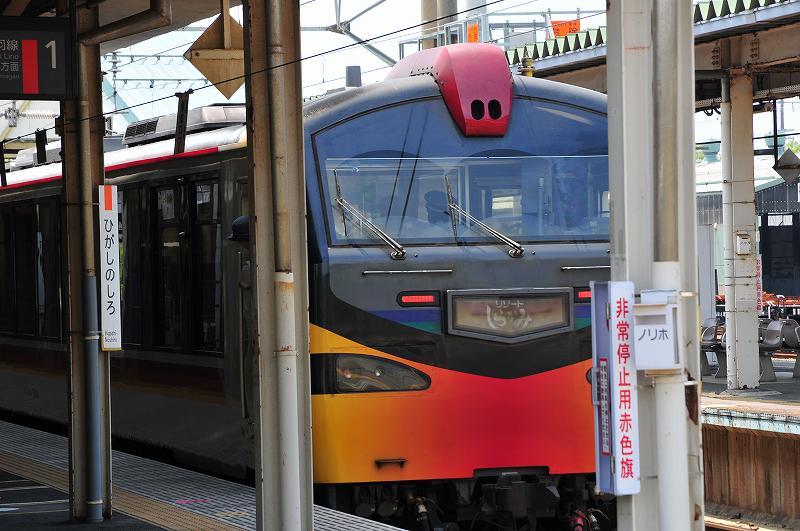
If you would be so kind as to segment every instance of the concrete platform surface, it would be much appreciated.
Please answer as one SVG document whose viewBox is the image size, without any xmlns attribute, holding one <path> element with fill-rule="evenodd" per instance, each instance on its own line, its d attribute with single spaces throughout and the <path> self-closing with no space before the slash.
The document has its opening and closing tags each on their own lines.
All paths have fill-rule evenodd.
<svg viewBox="0 0 800 531">
<path fill-rule="evenodd" d="M 111 519 L 101 524 L 74 523 L 70 521 L 68 494 L 38 482 L 0 470 L 0 530 L 50 530 L 56 528 L 72 530 L 112 530 L 151 531 L 164 529 L 119 512 Z"/>
<path fill-rule="evenodd" d="M 795 359 L 772 358 L 777 378 L 777 382 L 763 382 L 758 389 L 732 392 L 727 390 L 727 384 L 725 378 L 703 377 L 701 404 L 703 422 L 708 424 L 789 434 L 800 435 L 800 378 L 792 378 Z"/>
<path fill-rule="evenodd" d="M 222 531 L 256 528 L 255 489 L 247 486 L 120 452 L 113 451 L 113 505 L 116 517 L 106 524 L 111 527 L 90 526 L 94 529 L 212 529 Z M 64 437 L 0 421 L 0 469 L 16 490 L 4 491 L 0 482 L 0 527 L 6 522 L 10 525 L 7 529 L 28 529 L 30 525 L 48 528 L 54 525 L 65 525 L 64 511 L 68 510 L 67 441 Z M 313 510 L 314 531 L 391 531 L 399 528 L 314 505 Z M 21 508 L 25 502 L 38 504 L 39 512 Z M 65 527 L 77 527 L 76 523 Z M 9 497 L 7 506 L 5 496 Z"/>
</svg>

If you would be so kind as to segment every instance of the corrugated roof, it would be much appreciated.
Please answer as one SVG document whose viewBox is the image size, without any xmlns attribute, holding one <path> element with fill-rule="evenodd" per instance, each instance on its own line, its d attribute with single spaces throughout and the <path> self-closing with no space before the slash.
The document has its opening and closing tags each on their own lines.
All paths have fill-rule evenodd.
<svg viewBox="0 0 800 531">
<path fill-rule="evenodd" d="M 587 29 L 561 37 L 529 43 L 511 50 L 507 50 L 506 54 L 509 65 L 516 65 L 520 63 L 525 53 L 535 60 L 564 54 L 576 51 L 606 45 L 607 29 L 604 25 L 597 28 Z M 760 9 L 779 3 L 800 3 L 796 0 L 714 0 L 697 2 L 694 8 L 694 24 L 700 24 L 729 16 Z"/>
</svg>

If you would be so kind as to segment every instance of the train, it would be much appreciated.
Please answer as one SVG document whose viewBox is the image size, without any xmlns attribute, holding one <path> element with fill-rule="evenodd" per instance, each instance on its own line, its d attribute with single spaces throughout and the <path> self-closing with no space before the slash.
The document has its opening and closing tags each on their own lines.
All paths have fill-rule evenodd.
<svg viewBox="0 0 800 531">
<path fill-rule="evenodd" d="M 591 388 L 590 281 L 609 278 L 609 214 L 606 97 L 598 92 L 511 73 L 501 47 L 488 44 L 457 44 L 423 51 L 400 60 L 382 82 L 330 94 L 303 104 L 309 271 L 310 357 L 315 503 L 411 529 L 597 529 L 612 526 L 613 500 L 595 494 Z M 174 155 L 175 114 L 129 124 L 121 148 L 105 152 L 105 183 L 118 186 L 123 351 L 112 353 L 112 430 L 115 440 L 138 443 L 177 463 L 247 481 L 253 474 L 249 250 L 246 213 L 250 210 L 245 106 L 224 104 L 189 111 L 184 153 Z M 0 192 L 0 290 L 7 301 L 0 308 L 0 410 L 17 417 L 63 424 L 66 420 L 65 262 L 61 163 L 56 159 L 38 166 L 20 156 Z"/>
</svg>

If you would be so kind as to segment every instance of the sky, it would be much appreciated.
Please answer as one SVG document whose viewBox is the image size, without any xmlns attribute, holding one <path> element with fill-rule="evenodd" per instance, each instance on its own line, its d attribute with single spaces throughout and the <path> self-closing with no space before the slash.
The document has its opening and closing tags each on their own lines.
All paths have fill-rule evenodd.
<svg viewBox="0 0 800 531">
<path fill-rule="evenodd" d="M 199 88 L 206 84 L 202 75 L 180 57 L 187 48 L 215 18 L 211 17 L 182 29 L 119 51 L 120 56 L 117 88 L 120 98 L 117 108 L 146 102 L 190 88 Z M 303 92 L 305 97 L 319 96 L 329 90 L 342 87 L 346 65 L 361 65 L 363 83 L 374 83 L 383 79 L 390 68 L 384 62 L 362 46 L 355 46 L 349 37 L 328 31 L 303 31 L 301 35 Z M 420 0 L 341 0 L 341 21 L 346 21 L 378 3 L 374 8 L 359 16 L 351 23 L 350 30 L 363 39 L 373 39 L 372 44 L 386 54 L 397 60 L 401 42 L 414 43 L 420 34 Z M 545 13 L 551 9 L 553 20 L 575 19 L 580 9 L 582 30 L 606 25 L 605 0 L 488 0 L 484 10 L 491 23 L 545 22 Z M 301 24 L 304 28 L 330 26 L 336 22 L 335 0 L 300 0 Z M 135 113 L 114 117 L 114 130 L 122 132 L 128 123 L 124 120 L 140 119 L 174 112 L 176 102 L 169 98 L 164 101 L 138 107 Z M 697 112 L 695 122 L 695 137 L 698 142 L 720 139 L 719 115 L 708 116 Z M 800 99 L 787 100 L 784 109 L 785 129 L 800 131 Z M 189 101 L 191 107 L 227 101 L 214 87 L 194 93 Z M 754 136 L 772 134 L 772 120 L 770 112 L 754 116 Z M 244 102 L 243 86 L 229 101 Z M 160 53 L 160 57 L 132 60 L 131 54 L 153 55 Z M 241 7 L 232 8 L 232 15 L 241 22 Z M 467 9 L 467 0 L 458 0 L 458 12 Z M 536 38 L 530 33 L 524 37 L 524 42 L 533 42 Z M 106 101 L 106 110 L 114 110 L 113 102 Z M 502 31 L 497 29 L 491 37 L 501 37 Z M 111 66 L 107 60 L 102 67 L 108 72 Z M 541 40 L 545 36 L 541 30 L 537 36 Z M 35 127 L 41 127 L 37 119 Z"/>
<path fill-rule="evenodd" d="M 317 96 L 342 86 L 346 65 L 361 65 L 363 83 L 374 83 L 383 79 L 389 68 L 383 61 L 361 46 L 349 46 L 354 43 L 349 37 L 328 31 L 303 31 L 301 38 L 302 54 L 304 58 L 302 74 L 305 97 Z M 351 22 L 350 31 L 364 39 L 375 39 L 372 44 L 386 54 L 398 60 L 401 42 L 413 42 L 420 34 L 420 2 L 416 0 L 385 0 Z M 581 11 L 581 25 L 583 29 L 599 27 L 606 24 L 605 13 L 596 13 L 606 8 L 605 0 L 502 0 L 498 1 L 488 0 L 485 10 L 491 23 L 545 21 L 545 11 L 564 12 L 550 15 L 555 20 L 573 19 Z M 333 0 L 301 0 L 301 25 L 306 28 L 330 26 L 336 22 L 335 4 Z M 697 143 L 720 138 L 720 122 L 718 113 L 708 117 L 701 112 L 695 115 L 695 136 Z M 783 111 L 785 130 L 800 130 L 800 99 L 786 100 Z M 376 0 L 342 0 L 340 19 L 345 21 L 374 5 Z M 772 133 L 772 119 L 770 113 L 754 115 L 754 137 Z M 240 89 L 231 101 L 244 101 L 244 89 Z M 467 10 L 467 1 L 459 0 L 457 10 Z M 234 8 L 232 12 L 234 17 L 241 21 L 241 8 Z M 192 26 L 205 26 L 211 23 L 211 17 Z M 497 29 L 491 37 L 500 37 L 503 33 Z M 530 34 L 525 39 L 528 43 L 536 39 Z M 221 101 L 225 101 L 213 89 L 209 89 Z M 544 38 L 543 32 L 538 32 L 538 38 Z M 346 46 L 343 50 L 331 51 Z"/>
<path fill-rule="evenodd" d="M 305 96 L 323 93 L 329 88 L 341 86 L 341 82 L 322 83 L 329 80 L 341 78 L 347 65 L 361 65 L 365 84 L 382 80 L 389 68 L 382 61 L 361 47 L 355 47 L 304 61 L 303 66 L 303 81 Z M 605 24 L 605 14 L 591 14 L 586 11 L 605 9 L 605 0 L 574 1 L 542 0 L 504 0 L 497 2 L 489 0 L 485 9 L 491 22 L 544 22 L 543 13 L 549 9 L 553 11 L 571 11 L 571 15 L 560 14 L 552 15 L 554 20 L 575 19 L 578 9 L 584 11 L 583 27 L 597 27 Z M 373 10 L 356 19 L 351 26 L 351 31 L 363 39 L 379 36 L 420 23 L 420 2 L 416 0 L 387 0 Z M 306 57 L 352 43 L 348 37 L 328 32 L 305 31 L 302 35 L 302 55 Z M 301 26 L 323 26 L 333 24 L 336 20 L 333 0 L 305 0 L 301 8 Z M 413 28 L 388 37 L 376 39 L 375 46 L 395 59 L 399 57 L 399 42 L 416 39 L 420 33 L 420 28 Z M 375 2 L 371 0 L 342 0 L 341 20 L 345 21 Z M 466 1 L 458 1 L 458 11 L 467 9 Z M 496 32 L 493 37 L 500 37 L 502 32 Z M 533 36 L 529 35 L 529 42 L 533 42 Z"/>
</svg>

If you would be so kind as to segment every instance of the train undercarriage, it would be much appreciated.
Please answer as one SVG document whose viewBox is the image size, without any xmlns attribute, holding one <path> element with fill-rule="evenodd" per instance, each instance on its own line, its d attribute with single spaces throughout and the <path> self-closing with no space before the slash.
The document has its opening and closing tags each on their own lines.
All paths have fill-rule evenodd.
<svg viewBox="0 0 800 531">
<path fill-rule="evenodd" d="M 519 531 L 597 531 L 613 529 L 613 497 L 594 494 L 594 476 L 590 474 L 551 476 L 544 471 L 526 469 L 518 471 L 495 471 L 480 472 L 472 479 L 406 482 L 398 483 L 343 485 L 317 485 L 315 492 L 315 501 L 332 508 L 416 531 L 457 531 L 499 529 Z"/>
</svg>

